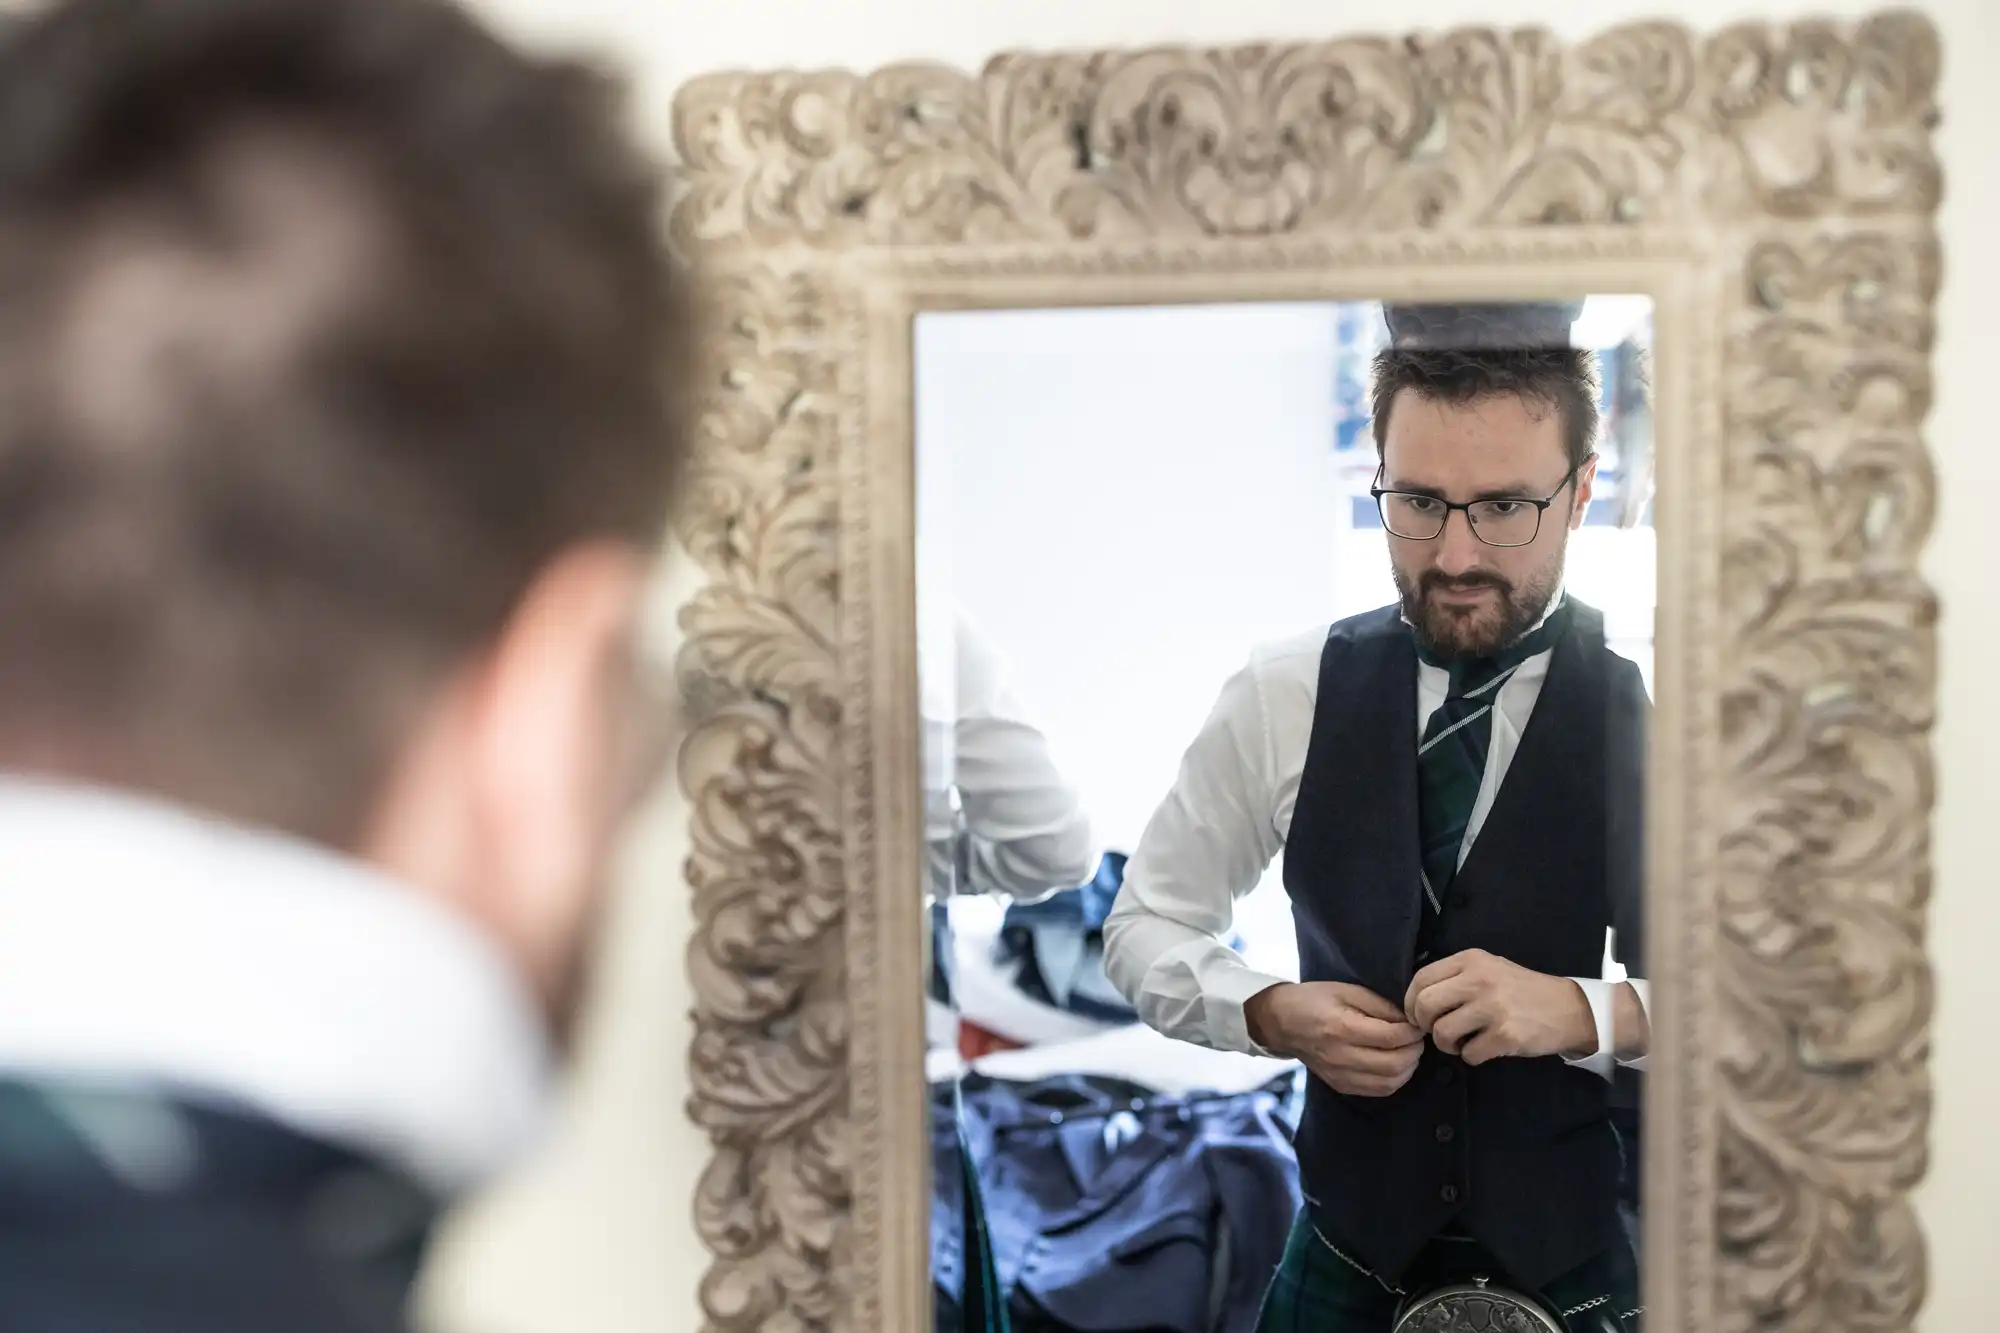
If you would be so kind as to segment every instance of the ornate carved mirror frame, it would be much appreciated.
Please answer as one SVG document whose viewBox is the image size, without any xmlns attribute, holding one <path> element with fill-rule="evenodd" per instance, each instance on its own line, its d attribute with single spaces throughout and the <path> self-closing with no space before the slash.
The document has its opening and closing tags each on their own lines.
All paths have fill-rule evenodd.
<svg viewBox="0 0 2000 1333">
<path fill-rule="evenodd" d="M 1659 570 L 1651 975 L 1663 981 L 1648 1112 L 1648 1321 L 1674 1331 L 1909 1327 L 1923 1293 L 1923 1249 L 1908 1194 L 1925 1166 L 1930 975 L 1924 948 L 1936 606 L 1917 569 L 1935 490 L 1921 429 L 1929 405 L 1940 167 L 1932 146 L 1940 43 L 1923 18 L 1888 13 L 1860 23 L 1749 25 L 1705 37 L 1665 24 L 1625 27 L 1573 46 L 1533 29 L 1305 45 L 1000 56 L 976 76 L 937 67 L 706 76 L 681 91 L 675 133 L 689 176 L 671 222 L 677 243 L 701 260 L 723 317 L 722 364 L 702 403 L 706 448 L 681 536 L 710 581 L 685 610 L 682 672 L 697 718 L 680 765 L 692 806 L 694 1114 L 715 1145 L 697 1200 L 699 1232 L 714 1256 L 701 1296 L 712 1329 L 920 1330 L 928 1320 L 913 556 L 912 315 L 933 308 L 1643 292 L 1656 298 Z"/>
</svg>

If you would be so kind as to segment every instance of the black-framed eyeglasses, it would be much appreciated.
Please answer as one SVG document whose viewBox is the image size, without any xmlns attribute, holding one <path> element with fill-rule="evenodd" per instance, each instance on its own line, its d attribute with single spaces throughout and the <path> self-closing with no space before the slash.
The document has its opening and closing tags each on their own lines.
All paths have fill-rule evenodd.
<svg viewBox="0 0 2000 1333">
<path fill-rule="evenodd" d="M 1398 538 L 1420 541 L 1435 540 L 1442 534 L 1452 511 L 1464 512 L 1474 536 L 1487 545 L 1504 548 L 1526 546 L 1536 540 L 1544 512 L 1575 480 L 1582 464 L 1572 468 L 1559 485 L 1546 498 L 1514 497 L 1493 498 L 1455 504 L 1437 496 L 1370 487 L 1385 529 Z"/>
</svg>

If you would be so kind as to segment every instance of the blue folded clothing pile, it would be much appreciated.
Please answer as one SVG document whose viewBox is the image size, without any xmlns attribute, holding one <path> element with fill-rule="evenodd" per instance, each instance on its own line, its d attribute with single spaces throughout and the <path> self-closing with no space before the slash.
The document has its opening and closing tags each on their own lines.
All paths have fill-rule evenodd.
<svg viewBox="0 0 2000 1333">
<path fill-rule="evenodd" d="M 1121 888 L 1128 857 L 1119 851 L 1104 854 L 1094 879 L 1074 890 L 1059 893 L 1039 902 L 1010 904 L 993 949 L 993 962 L 1030 999 L 1077 1016 L 1109 1024 L 1137 1023 L 1136 1011 L 1112 985 L 1104 968 L 1104 926 Z M 1241 940 L 1231 937 L 1230 946 L 1241 949 Z"/>
<path fill-rule="evenodd" d="M 994 946 L 993 959 L 999 969 L 1012 975 L 1015 984 L 1029 999 L 1104 1023 L 1138 1022 L 1136 1012 L 1114 988 L 1104 970 L 1103 925 L 1116 899 L 1128 857 L 1114 852 L 1103 855 L 1096 876 L 1087 884 L 1034 903 L 1010 904 Z"/>
<path fill-rule="evenodd" d="M 1303 1075 L 1295 1069 L 1250 1092 L 1164 1097 L 1121 1079 L 1070 1074 L 1020 1084 L 974 1076 L 934 1089 L 932 1254 L 937 1333 L 970 1333 L 983 1325 L 963 1308 L 967 1268 L 962 1153 L 970 1153 L 983 1202 L 980 1238 L 990 1252 L 992 1280 L 1014 1333 L 1253 1333 L 1263 1292 L 1277 1269 L 1301 1197 L 1292 1142 L 1303 1093 Z"/>
</svg>

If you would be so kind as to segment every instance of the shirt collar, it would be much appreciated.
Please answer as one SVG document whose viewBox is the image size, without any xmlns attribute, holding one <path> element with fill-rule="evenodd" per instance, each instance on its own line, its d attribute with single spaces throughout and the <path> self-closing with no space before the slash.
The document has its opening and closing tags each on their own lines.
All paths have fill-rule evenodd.
<svg viewBox="0 0 2000 1333">
<path fill-rule="evenodd" d="M 278 836 L 241 829 L 139 798 L 0 778 L 0 1069 L 16 1076 L 135 1083 L 246 1106 L 292 1128 L 390 1161 L 445 1196 L 484 1181 L 531 1146 L 547 1117 L 550 1060 L 544 1030 L 525 987 L 494 945 L 439 904 L 350 860 Z"/>
</svg>

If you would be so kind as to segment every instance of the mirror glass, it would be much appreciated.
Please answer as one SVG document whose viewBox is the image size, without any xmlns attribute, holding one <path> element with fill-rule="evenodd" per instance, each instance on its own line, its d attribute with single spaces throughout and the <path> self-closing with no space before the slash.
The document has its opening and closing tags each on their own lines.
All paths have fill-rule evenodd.
<svg viewBox="0 0 2000 1333">
<path fill-rule="evenodd" d="M 1650 396 L 1651 301 L 1610 292 L 1567 300 L 1461 304 L 1293 303 L 924 313 L 916 322 L 917 575 L 928 866 L 933 1304 L 941 1328 L 1196 1333 L 1444 1327 L 1478 1301 L 1470 1327 L 1626 1330 L 1640 1327 L 1638 1110 L 1649 1031 L 1643 961 L 1642 823 L 1655 597 Z"/>
</svg>

